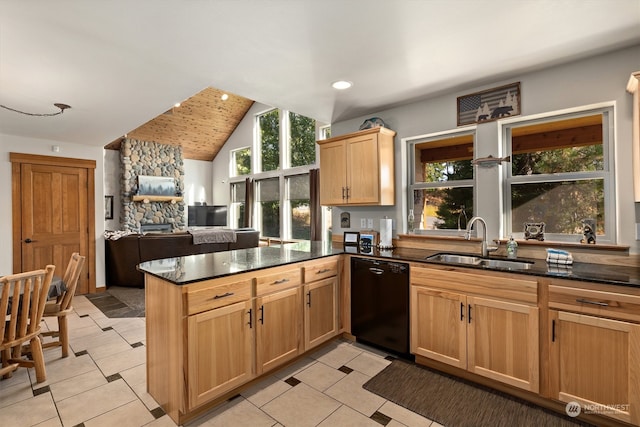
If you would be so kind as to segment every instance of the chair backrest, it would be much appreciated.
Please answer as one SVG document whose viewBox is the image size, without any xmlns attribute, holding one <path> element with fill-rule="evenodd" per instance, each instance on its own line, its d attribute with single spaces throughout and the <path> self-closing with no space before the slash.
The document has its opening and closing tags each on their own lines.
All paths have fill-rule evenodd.
<svg viewBox="0 0 640 427">
<path fill-rule="evenodd" d="M 39 333 L 45 305 L 56 266 L 49 265 L 44 269 L 31 271 L 0 277 L 0 313 L 5 316 L 5 321 L 0 323 L 0 335 L 3 339 L 2 347 L 5 348 L 14 346 L 28 338 Z"/>
<path fill-rule="evenodd" d="M 85 256 L 81 256 L 76 252 L 72 254 L 63 278 L 63 282 L 66 288 L 59 300 L 60 306 L 60 311 L 68 309 L 75 293 L 81 272 L 83 268 L 85 260 Z"/>
</svg>

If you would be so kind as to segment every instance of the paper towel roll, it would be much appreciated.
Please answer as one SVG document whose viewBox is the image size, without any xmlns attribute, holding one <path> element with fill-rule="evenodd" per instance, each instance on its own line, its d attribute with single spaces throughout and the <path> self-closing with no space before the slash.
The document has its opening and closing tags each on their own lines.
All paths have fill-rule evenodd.
<svg viewBox="0 0 640 427">
<path fill-rule="evenodd" d="M 392 238 L 392 219 L 386 217 L 380 220 L 380 240 L 379 247 L 384 249 L 393 247 Z"/>
</svg>

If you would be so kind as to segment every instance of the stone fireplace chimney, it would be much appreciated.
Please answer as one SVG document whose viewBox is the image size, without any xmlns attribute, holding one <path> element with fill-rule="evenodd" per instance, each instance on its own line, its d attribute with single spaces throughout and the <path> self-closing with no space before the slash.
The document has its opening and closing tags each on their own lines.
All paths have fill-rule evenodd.
<svg viewBox="0 0 640 427">
<path fill-rule="evenodd" d="M 184 166 L 181 147 L 131 139 L 126 138 L 122 143 L 120 149 L 122 202 L 121 211 L 121 226 L 123 230 L 137 232 L 141 231 L 141 226 L 147 224 L 171 224 L 174 231 L 186 228 L 184 200 L 156 201 L 151 198 L 147 201 L 133 201 L 133 197 L 137 195 L 137 176 L 154 176 L 171 177 L 175 179 L 176 196 L 182 196 L 184 192 Z"/>
</svg>

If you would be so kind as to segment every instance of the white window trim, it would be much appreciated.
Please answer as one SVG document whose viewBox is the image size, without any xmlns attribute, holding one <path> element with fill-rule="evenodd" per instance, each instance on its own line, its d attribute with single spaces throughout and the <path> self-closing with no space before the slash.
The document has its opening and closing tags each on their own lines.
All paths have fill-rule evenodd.
<svg viewBox="0 0 640 427">
<path fill-rule="evenodd" d="M 406 234 L 408 232 L 407 217 L 408 219 L 409 201 L 413 199 L 413 188 L 438 188 L 443 186 L 442 183 L 427 183 L 415 184 L 415 162 L 411 162 L 415 154 L 415 145 L 432 140 L 458 136 L 466 134 L 473 134 L 474 158 L 477 151 L 476 143 L 477 139 L 476 133 L 477 125 L 472 125 L 453 129 L 403 138 L 401 140 L 401 158 L 405 160 L 402 166 L 402 218 L 403 229 Z M 476 175 L 474 171 L 474 179 L 456 181 L 446 186 L 452 188 L 473 186 L 474 202 L 473 211 L 477 213 L 476 186 Z M 423 235 L 458 236 L 458 230 L 420 230 L 416 229 L 416 233 Z"/>
<path fill-rule="evenodd" d="M 497 120 L 500 141 L 500 145 L 507 156 L 511 156 L 510 132 L 511 128 L 529 123 L 546 121 L 583 116 L 592 113 L 602 114 L 607 126 L 608 133 L 603 141 L 603 150 L 605 154 L 604 170 L 600 171 L 537 175 L 533 178 L 516 176 L 512 178 L 510 165 L 505 169 L 503 181 L 503 199 L 504 207 L 502 219 L 503 227 L 501 231 L 502 238 L 506 238 L 513 234 L 516 237 L 523 238 L 524 233 L 512 233 L 511 212 L 511 183 L 526 182 L 545 182 L 573 180 L 589 177 L 604 179 L 605 207 L 605 226 L 606 234 L 598 237 L 598 242 L 612 244 L 617 244 L 617 225 L 618 221 L 616 205 L 617 201 L 615 183 L 615 153 L 616 105 L 615 101 L 600 103 L 587 105 L 526 116 L 520 116 Z M 577 235 L 545 234 L 548 240 L 562 242 L 576 242 Z"/>
</svg>

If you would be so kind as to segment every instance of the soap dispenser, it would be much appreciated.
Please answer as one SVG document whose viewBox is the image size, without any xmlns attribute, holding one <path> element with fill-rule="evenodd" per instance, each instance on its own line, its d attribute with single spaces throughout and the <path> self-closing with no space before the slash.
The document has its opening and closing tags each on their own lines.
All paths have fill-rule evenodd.
<svg viewBox="0 0 640 427">
<path fill-rule="evenodd" d="M 512 235 L 506 245 L 507 258 L 512 259 L 518 258 L 517 257 L 517 248 L 518 244 L 517 243 L 514 239 Z"/>
</svg>

